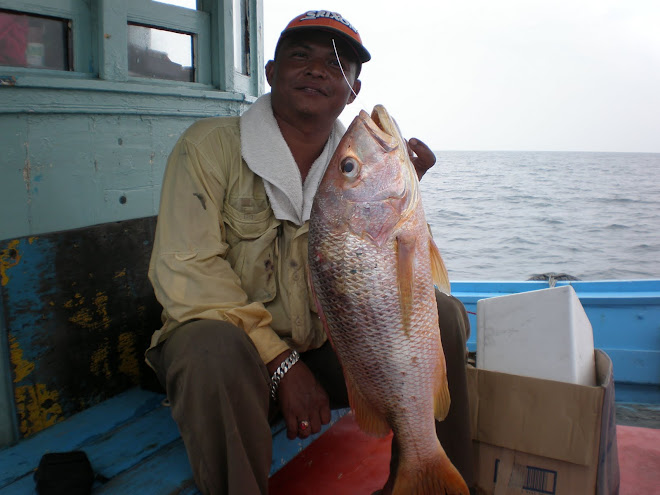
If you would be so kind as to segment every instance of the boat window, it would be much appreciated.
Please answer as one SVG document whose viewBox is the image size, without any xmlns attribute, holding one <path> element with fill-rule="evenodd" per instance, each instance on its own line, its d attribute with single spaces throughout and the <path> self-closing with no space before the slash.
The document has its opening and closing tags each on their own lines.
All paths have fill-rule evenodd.
<svg viewBox="0 0 660 495">
<path fill-rule="evenodd" d="M 0 9 L 0 65 L 68 71 L 72 69 L 70 20 L 8 11 Z"/>
<path fill-rule="evenodd" d="M 234 45 L 234 60 L 235 70 L 242 74 L 249 75 L 250 61 L 250 50 L 249 35 L 250 31 L 249 20 L 249 4 L 248 0 L 233 0 Z"/>
<path fill-rule="evenodd" d="M 177 32 L 129 23 L 128 28 L 128 72 L 130 76 L 164 79 L 188 82 L 195 82 L 195 73 L 193 63 L 194 37 L 190 34 Z"/>
<path fill-rule="evenodd" d="M 194 10 L 198 9 L 197 8 L 197 0 L 153 0 L 159 3 L 161 3 L 178 6 Z"/>
</svg>

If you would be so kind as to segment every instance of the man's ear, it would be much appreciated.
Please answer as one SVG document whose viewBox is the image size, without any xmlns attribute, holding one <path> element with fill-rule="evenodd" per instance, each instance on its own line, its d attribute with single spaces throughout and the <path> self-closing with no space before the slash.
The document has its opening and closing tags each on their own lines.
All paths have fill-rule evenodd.
<svg viewBox="0 0 660 495">
<path fill-rule="evenodd" d="M 272 88 L 272 84 L 271 82 L 274 74 L 275 68 L 275 64 L 273 60 L 269 60 L 271 61 L 268 61 L 265 67 L 265 71 L 266 77 L 268 83 Z"/>
<path fill-rule="evenodd" d="M 349 96 L 347 104 L 349 104 L 353 102 L 358 94 L 359 94 L 361 87 L 361 81 L 357 78 L 352 86 L 353 90 Z"/>
</svg>

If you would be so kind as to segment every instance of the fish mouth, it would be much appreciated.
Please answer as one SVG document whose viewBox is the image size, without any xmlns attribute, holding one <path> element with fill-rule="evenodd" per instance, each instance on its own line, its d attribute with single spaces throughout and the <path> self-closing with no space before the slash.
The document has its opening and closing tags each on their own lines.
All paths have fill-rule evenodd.
<svg viewBox="0 0 660 495">
<path fill-rule="evenodd" d="M 402 165 L 402 175 L 407 178 L 402 183 L 400 188 L 395 188 L 394 184 L 390 184 L 369 200 L 376 202 L 387 200 L 399 201 L 405 198 L 409 193 L 409 204 L 411 208 L 416 203 L 418 191 L 416 187 L 409 188 L 409 184 L 416 183 L 418 180 L 416 172 L 408 154 L 406 143 L 396 122 L 382 105 L 375 105 L 370 116 L 364 110 L 360 110 L 360 118 L 369 133 L 386 153 L 396 152 Z M 410 213 L 409 208 L 405 209 L 404 216 Z"/>
<path fill-rule="evenodd" d="M 403 162 L 409 161 L 406 142 L 401 133 L 397 123 L 390 115 L 383 105 L 375 105 L 370 116 L 364 110 L 360 111 L 360 116 L 372 137 L 378 142 L 385 152 L 390 152 L 396 150 Z"/>
<path fill-rule="evenodd" d="M 404 141 L 401 134 L 398 126 L 394 120 L 387 111 L 383 105 L 376 105 L 373 109 L 370 118 L 378 128 L 388 135 L 397 140 L 399 144 L 403 144 Z"/>
</svg>

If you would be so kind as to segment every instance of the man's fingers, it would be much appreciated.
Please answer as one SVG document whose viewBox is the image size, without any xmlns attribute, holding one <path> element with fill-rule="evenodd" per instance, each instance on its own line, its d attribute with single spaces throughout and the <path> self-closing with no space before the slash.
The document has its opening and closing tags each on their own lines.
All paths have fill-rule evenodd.
<svg viewBox="0 0 660 495">
<path fill-rule="evenodd" d="M 295 439 L 298 435 L 298 422 L 295 416 L 285 416 L 285 421 L 287 429 L 287 436 L 290 440 Z"/>
<path fill-rule="evenodd" d="M 313 425 L 315 421 L 307 419 L 303 419 L 298 421 L 298 437 L 302 439 L 306 438 L 313 433 L 315 433 L 313 430 Z"/>
<path fill-rule="evenodd" d="M 321 419 L 319 413 L 317 413 L 312 415 L 311 421 L 311 433 L 315 434 L 319 432 L 321 430 L 322 422 L 321 424 Z"/>
<path fill-rule="evenodd" d="M 411 160 L 416 170 L 419 179 L 421 179 L 425 172 L 435 164 L 436 158 L 432 150 L 423 142 L 415 138 L 411 138 L 408 142 L 408 149 L 409 153 L 415 152 L 413 153 L 417 156 L 411 156 Z"/>
</svg>

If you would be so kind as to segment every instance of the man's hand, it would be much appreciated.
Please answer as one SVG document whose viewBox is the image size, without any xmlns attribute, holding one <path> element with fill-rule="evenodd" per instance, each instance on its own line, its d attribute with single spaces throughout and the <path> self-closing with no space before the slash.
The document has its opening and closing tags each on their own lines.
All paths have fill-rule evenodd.
<svg viewBox="0 0 660 495">
<path fill-rule="evenodd" d="M 409 155 L 417 173 L 419 181 L 421 180 L 423 175 L 435 164 L 436 158 L 434 154 L 426 144 L 416 138 L 412 138 L 407 142 Z"/>
<path fill-rule="evenodd" d="M 297 437 L 305 438 L 314 433 L 318 433 L 323 425 L 328 424 L 331 418 L 328 396 L 307 366 L 300 360 L 289 369 L 280 382 L 278 390 L 278 400 L 287 428 L 287 438 L 292 439 Z M 288 351 L 281 354 L 267 365 L 268 369 L 272 375 L 279 365 L 288 355 Z M 302 421 L 306 421 L 310 424 L 304 430 L 301 426 Z"/>
</svg>

